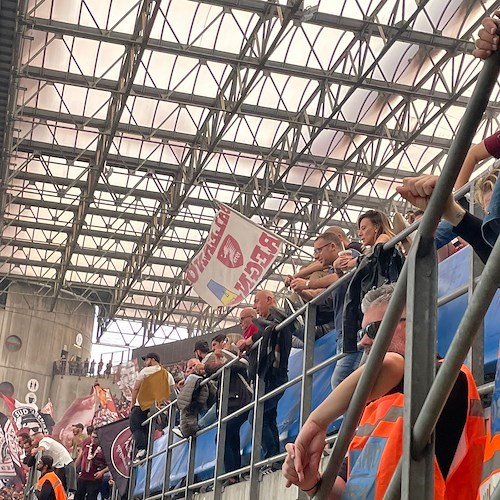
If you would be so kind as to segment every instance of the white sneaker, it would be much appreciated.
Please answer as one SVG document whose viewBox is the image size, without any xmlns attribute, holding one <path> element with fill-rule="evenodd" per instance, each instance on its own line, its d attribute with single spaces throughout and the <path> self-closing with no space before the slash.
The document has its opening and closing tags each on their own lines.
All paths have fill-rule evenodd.
<svg viewBox="0 0 500 500">
<path fill-rule="evenodd" d="M 174 434 L 182 439 L 184 438 L 184 437 L 181 432 L 179 427 L 174 427 L 173 426 L 172 431 Z"/>
<path fill-rule="evenodd" d="M 146 454 L 146 450 L 142 449 L 144 450 L 138 450 L 134 459 L 133 462 L 136 463 L 140 461 L 144 458 L 145 458 Z"/>
</svg>

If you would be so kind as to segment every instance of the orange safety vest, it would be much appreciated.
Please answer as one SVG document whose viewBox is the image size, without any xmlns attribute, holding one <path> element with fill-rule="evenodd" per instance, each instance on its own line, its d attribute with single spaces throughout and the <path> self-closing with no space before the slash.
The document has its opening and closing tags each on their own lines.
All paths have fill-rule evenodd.
<svg viewBox="0 0 500 500">
<path fill-rule="evenodd" d="M 489 500 L 494 497 L 494 492 L 499 488 L 500 476 L 500 434 L 496 433 L 492 436 L 488 431 L 488 438 L 486 444 L 484 455 L 484 459 L 482 475 L 482 479 L 478 494 L 478 499 L 485 500 Z"/>
<path fill-rule="evenodd" d="M 63 486 L 61 481 L 54 471 L 50 471 L 52 472 L 48 472 L 39 478 L 36 485 L 36 491 L 40 492 L 46 480 L 50 482 L 55 494 L 56 500 L 66 500 L 67 498 L 66 493 Z"/>
<path fill-rule="evenodd" d="M 380 398 L 367 405 L 356 433 L 348 449 L 348 479 L 342 499 L 383 499 L 393 474 L 402 455 L 404 394 L 396 393 Z M 476 497 L 481 478 L 482 457 L 484 452 L 485 430 L 482 407 L 474 380 L 469 370 L 464 365 L 461 370 L 467 375 L 468 389 L 468 408 L 466 421 L 446 481 L 442 475 L 435 457 L 434 460 L 434 500 L 446 499 L 455 500 L 460 498 L 471 499 Z"/>
<path fill-rule="evenodd" d="M 488 427 L 488 436 L 485 449 L 481 484 L 478 494 L 478 499 L 485 500 L 489 500 L 494 497 L 495 493 L 498 494 L 500 479 L 500 363 L 497 363 L 497 369 L 495 379 L 495 387 L 490 409 L 490 421 Z M 500 359 L 500 348 L 496 359 Z"/>
</svg>

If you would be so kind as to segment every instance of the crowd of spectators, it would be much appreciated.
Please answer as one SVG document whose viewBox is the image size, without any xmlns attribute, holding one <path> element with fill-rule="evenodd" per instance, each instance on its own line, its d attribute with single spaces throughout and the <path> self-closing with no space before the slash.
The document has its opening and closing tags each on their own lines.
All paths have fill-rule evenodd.
<svg viewBox="0 0 500 500">
<path fill-rule="evenodd" d="M 73 438 L 67 447 L 53 437 L 42 434 L 38 429 L 33 429 L 29 432 L 18 432 L 17 440 L 22 452 L 22 464 L 27 469 L 36 469 L 41 476 L 36 483 L 35 494 L 39 500 L 64 500 L 71 495 L 77 500 L 97 500 L 99 493 L 102 499 L 107 499 L 110 495 L 109 481 L 110 475 L 96 431 L 93 426 L 87 426 L 86 433 L 81 422 L 73 425 Z"/>
<path fill-rule="evenodd" d="M 16 486 L 12 485 L 8 484 L 10 485 L 5 485 L 0 488 L 0 500 L 21 500 L 23 497 L 23 493 L 16 488 Z"/>
<path fill-rule="evenodd" d="M 97 364 L 95 360 L 87 358 L 83 362 L 81 356 L 73 354 L 74 355 L 69 355 L 68 351 L 63 348 L 59 360 L 53 362 L 53 371 L 54 375 L 67 375 L 81 377 L 104 377 L 108 379 L 111 377 L 113 365 L 111 359 L 105 364 L 101 358 Z"/>
</svg>

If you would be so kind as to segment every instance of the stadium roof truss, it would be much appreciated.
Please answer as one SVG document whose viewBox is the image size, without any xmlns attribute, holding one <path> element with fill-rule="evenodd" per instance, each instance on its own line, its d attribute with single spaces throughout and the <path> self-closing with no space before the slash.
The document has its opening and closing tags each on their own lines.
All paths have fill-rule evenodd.
<svg viewBox="0 0 500 500">
<path fill-rule="evenodd" d="M 149 340 L 153 343 L 234 324 L 237 311 L 211 310 L 199 300 L 183 277 L 183 269 L 203 244 L 215 212 L 213 200 L 222 201 L 299 246 L 307 246 L 324 226 L 336 224 L 355 234 L 355 221 L 362 211 L 373 208 L 390 212 L 401 205 L 393 189 L 405 176 L 440 171 L 482 64 L 469 55 L 482 17 L 500 6 L 500 1 L 418 0 L 275 0 L 99 0 L 2 0 L 0 10 L 1 59 L 0 116 L 1 165 L 0 280 L 25 280 L 45 285 L 38 290 L 55 301 L 65 291 L 74 292 L 99 306 L 99 341 L 128 345 Z M 291 272 L 295 249 L 289 246 L 264 285 L 279 290 L 282 275 Z M 478 140 L 498 130 L 498 86 L 477 135 Z M 136 326 L 117 327 L 123 320 Z"/>
</svg>

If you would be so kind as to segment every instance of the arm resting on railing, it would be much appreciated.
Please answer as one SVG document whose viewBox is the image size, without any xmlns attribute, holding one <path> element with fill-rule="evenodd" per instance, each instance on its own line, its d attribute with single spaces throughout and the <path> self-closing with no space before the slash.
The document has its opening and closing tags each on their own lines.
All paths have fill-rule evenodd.
<svg viewBox="0 0 500 500">
<path fill-rule="evenodd" d="M 306 491 L 317 481 L 319 466 L 325 444 L 327 428 L 334 420 L 344 414 L 348 406 L 358 382 L 365 367 L 361 366 L 339 384 L 323 403 L 311 413 L 298 435 L 293 447 L 286 448 L 289 452 L 283 467 L 283 473 L 289 485 L 294 484 L 311 495 L 315 493 L 315 490 Z M 390 352 L 385 356 L 381 370 L 370 395 L 369 400 L 373 400 L 383 396 L 402 381 L 404 370 L 404 358 L 398 354 Z"/>
</svg>

